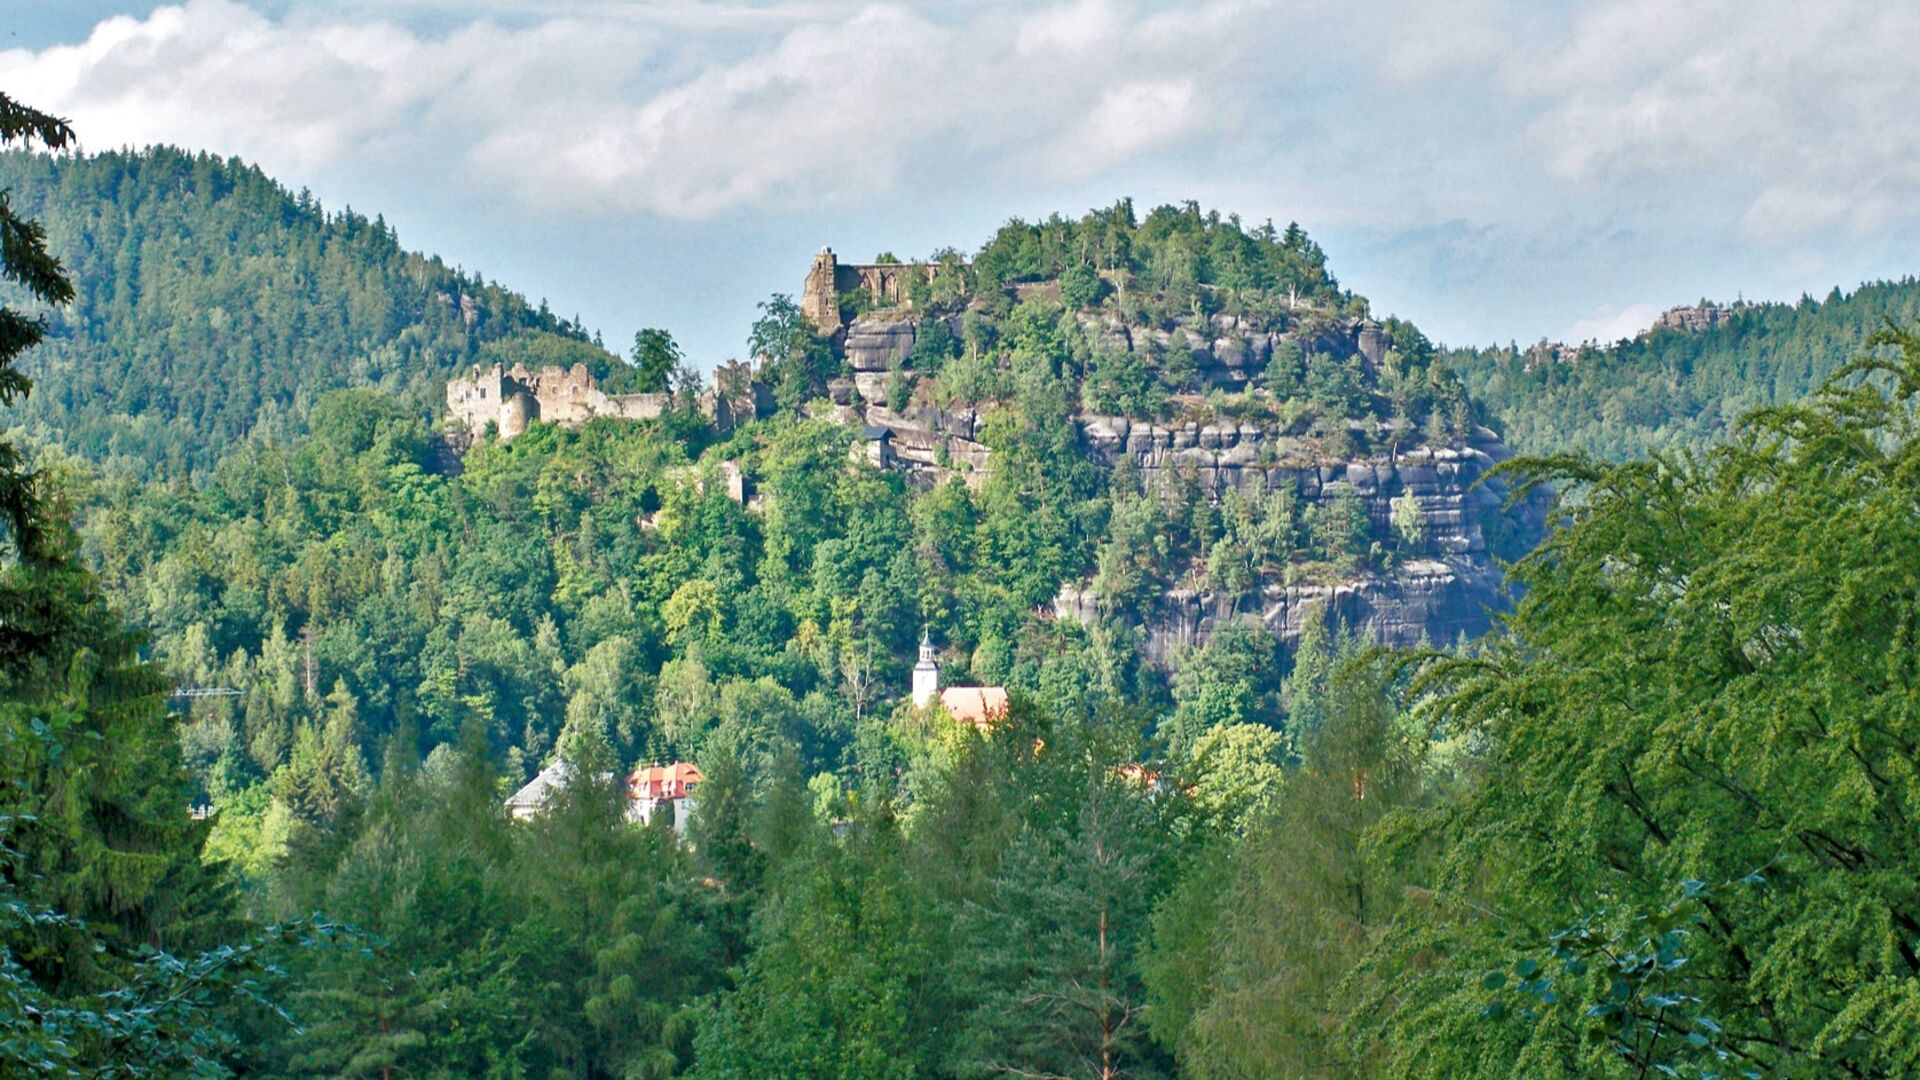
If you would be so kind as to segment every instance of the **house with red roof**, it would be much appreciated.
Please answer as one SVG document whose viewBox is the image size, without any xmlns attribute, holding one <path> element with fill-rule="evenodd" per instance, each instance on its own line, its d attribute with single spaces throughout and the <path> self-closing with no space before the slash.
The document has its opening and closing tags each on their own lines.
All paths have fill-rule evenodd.
<svg viewBox="0 0 1920 1080">
<path fill-rule="evenodd" d="M 652 824 L 657 814 L 670 813 L 672 827 L 683 839 L 695 804 L 694 795 L 704 778 L 697 765 L 689 762 L 675 762 L 667 765 L 650 765 L 636 769 L 628 778 L 628 818 L 646 824 Z"/>
</svg>

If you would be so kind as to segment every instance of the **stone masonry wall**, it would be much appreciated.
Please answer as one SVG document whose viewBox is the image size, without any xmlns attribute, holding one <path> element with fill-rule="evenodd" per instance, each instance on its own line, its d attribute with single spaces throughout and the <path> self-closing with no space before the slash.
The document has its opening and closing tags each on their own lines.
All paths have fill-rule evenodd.
<svg viewBox="0 0 1920 1080">
<path fill-rule="evenodd" d="M 550 367 L 532 371 L 519 364 L 508 370 L 497 364 L 487 370 L 475 365 L 466 377 L 450 380 L 447 389 L 448 414 L 474 437 L 482 436 L 490 423 L 504 442 L 521 433 L 535 419 L 577 428 L 592 418 L 604 416 L 635 420 L 659 417 L 671 401 L 665 393 L 613 395 L 603 393 L 583 363 L 568 369 Z"/>
</svg>

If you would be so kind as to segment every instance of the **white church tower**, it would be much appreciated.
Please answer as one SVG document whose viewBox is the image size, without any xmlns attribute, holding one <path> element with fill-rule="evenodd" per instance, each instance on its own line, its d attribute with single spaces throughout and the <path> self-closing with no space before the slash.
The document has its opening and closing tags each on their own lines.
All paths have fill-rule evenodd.
<svg viewBox="0 0 1920 1080">
<path fill-rule="evenodd" d="M 923 630 L 923 639 L 919 646 L 919 660 L 912 672 L 911 680 L 912 700 L 915 708 L 925 708 L 935 700 L 939 693 L 939 666 L 934 657 L 935 651 L 925 630 Z"/>
</svg>

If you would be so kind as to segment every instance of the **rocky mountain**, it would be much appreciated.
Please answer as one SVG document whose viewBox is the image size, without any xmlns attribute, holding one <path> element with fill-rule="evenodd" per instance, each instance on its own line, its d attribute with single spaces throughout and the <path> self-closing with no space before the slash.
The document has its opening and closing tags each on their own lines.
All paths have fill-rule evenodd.
<svg viewBox="0 0 1920 1080">
<path fill-rule="evenodd" d="M 872 459 L 928 488 L 955 479 L 977 488 L 992 471 L 990 416 L 1018 405 L 1018 389 L 958 373 L 969 353 L 998 354 L 991 371 L 1003 374 L 1023 346 L 1007 325 L 1048 320 L 1067 357 L 1056 377 L 1074 385 L 1068 420 L 1079 452 L 1132 493 L 1168 504 L 1253 507 L 1284 500 L 1286 521 L 1267 530 L 1284 534 L 1240 561 L 1215 554 L 1263 524 L 1208 524 L 1167 551 L 1152 596 L 1123 603 L 1098 569 L 1065 583 L 1051 604 L 1056 616 L 1091 623 L 1118 616 L 1138 625 L 1150 661 L 1169 666 L 1183 647 L 1204 647 L 1222 625 L 1257 623 L 1288 645 L 1322 612 L 1370 639 L 1392 644 L 1443 643 L 1483 633 L 1501 600 L 1499 559 L 1523 552 L 1543 530 L 1539 503 L 1505 510 L 1503 485 L 1487 474 L 1510 453 L 1494 430 L 1472 422 L 1469 402 L 1416 328 L 1369 317 L 1364 301 L 1335 290 L 1285 294 L 1274 284 L 1200 293 L 1199 303 L 1171 303 L 1143 266 L 1103 270 L 1091 304 L 1064 302 L 1063 275 L 1039 272 L 1000 288 L 920 304 L 864 267 L 847 279 L 836 306 L 812 296 L 813 310 L 858 310 L 833 335 L 845 369 L 828 383 L 835 418 L 861 429 Z M 892 276 L 920 281 L 917 268 Z"/>
</svg>

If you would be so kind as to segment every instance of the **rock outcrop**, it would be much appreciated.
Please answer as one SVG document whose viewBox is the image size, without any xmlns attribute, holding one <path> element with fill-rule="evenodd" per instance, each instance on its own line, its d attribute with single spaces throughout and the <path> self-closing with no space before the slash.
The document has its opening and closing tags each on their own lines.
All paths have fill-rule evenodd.
<svg viewBox="0 0 1920 1080">
<path fill-rule="evenodd" d="M 1544 505 L 1535 500 L 1506 511 L 1504 485 L 1484 478 L 1509 452 L 1492 431 L 1481 428 L 1459 445 L 1417 448 L 1377 459 L 1315 463 L 1286 460 L 1300 449 L 1296 441 L 1243 426 L 1214 425 L 1168 428 L 1097 417 L 1084 425 L 1089 452 L 1110 463 L 1129 460 L 1147 488 L 1196 481 L 1218 495 L 1230 489 L 1249 496 L 1290 487 L 1303 510 L 1343 489 L 1353 491 L 1368 515 L 1370 535 L 1390 544 L 1393 500 L 1411 496 L 1425 523 L 1424 550 L 1383 572 L 1365 572 L 1332 584 L 1266 581 L 1244 597 L 1186 589 L 1169 590 L 1146 621 L 1147 654 L 1155 663 L 1167 663 L 1181 647 L 1204 645 L 1219 628 L 1234 622 L 1258 623 L 1289 647 L 1304 629 L 1309 612 L 1321 607 L 1366 639 L 1390 645 L 1445 644 L 1484 633 L 1501 602 L 1499 556 L 1509 557 L 1530 546 L 1544 530 Z M 1056 599 L 1056 614 L 1089 622 L 1100 616 L 1095 599 L 1082 585 L 1071 585 Z"/>
<path fill-rule="evenodd" d="M 1168 667 L 1183 648 L 1204 646 L 1221 628 L 1238 623 L 1261 626 L 1289 649 L 1301 637 L 1309 619 L 1322 610 L 1366 640 L 1394 646 L 1443 645 L 1484 634 L 1501 602 L 1499 570 L 1490 559 L 1450 557 L 1408 561 L 1388 571 L 1330 585 L 1265 584 L 1254 600 L 1188 589 L 1169 590 L 1145 626 L 1144 656 L 1150 663 Z M 1096 600 L 1085 587 L 1069 585 L 1055 600 L 1055 616 L 1091 622 L 1101 617 Z"/>
<path fill-rule="evenodd" d="M 1412 448 L 1385 457 L 1345 461 L 1317 461 L 1312 443 L 1252 424 L 1230 422 L 1165 426 L 1110 417 L 1084 418 L 1082 432 L 1089 453 L 1110 465 L 1128 461 L 1149 490 L 1192 479 L 1216 498 L 1230 489 L 1249 496 L 1289 487 L 1307 504 L 1324 497 L 1331 485 L 1347 485 L 1359 496 L 1380 536 L 1388 533 L 1391 499 L 1409 492 L 1418 502 L 1436 550 L 1453 556 L 1488 550 L 1482 522 L 1499 513 L 1503 498 L 1499 486 L 1473 486 L 1509 452 L 1495 433 L 1482 427 L 1458 445 Z"/>
<path fill-rule="evenodd" d="M 1689 333 L 1705 332 L 1728 322 L 1734 313 L 1732 308 L 1715 304 L 1704 304 L 1674 307 L 1656 317 L 1647 333 L 1666 329 Z"/>
<path fill-rule="evenodd" d="M 1202 645 L 1221 627 L 1237 621 L 1260 624 L 1288 646 L 1299 637 L 1310 611 L 1322 608 L 1369 640 L 1395 645 L 1444 644 L 1484 632 L 1501 600 L 1498 556 L 1516 555 L 1544 530 L 1538 502 L 1507 512 L 1502 484 L 1481 481 L 1509 452 L 1493 432 L 1482 427 L 1450 445 L 1419 446 L 1350 459 L 1330 457 L 1324 439 L 1303 435 L 1273 420 L 1159 422 L 1091 415 L 1080 417 L 1083 449 L 1107 466 L 1128 466 L 1146 490 L 1172 490 L 1192 485 L 1216 500 L 1232 490 L 1247 498 L 1289 488 L 1303 513 L 1341 492 L 1352 492 L 1367 513 L 1369 535 L 1400 557 L 1390 569 L 1360 572 L 1342 581 L 1315 580 L 1263 581 L 1238 598 L 1179 588 L 1168 591 L 1145 620 L 1148 657 L 1164 665 L 1184 646 Z M 841 344 L 853 376 L 832 386 L 836 414 L 869 439 L 868 458 L 929 485 L 957 475 L 973 486 L 985 481 L 991 452 L 980 440 L 981 415 L 973 408 L 939 408 L 918 398 L 897 411 L 888 405 L 889 383 L 908 364 L 921 324 L 911 312 L 895 310 L 858 318 L 844 328 Z M 1196 388 L 1236 393 L 1252 385 L 1279 349 L 1357 359 L 1370 373 L 1385 362 L 1394 344 L 1383 326 L 1370 320 L 1308 312 L 1279 329 L 1230 315 L 1182 318 L 1169 327 L 1132 327 L 1110 313 L 1080 315 L 1081 327 L 1096 350 L 1136 352 L 1152 368 L 1184 359 Z M 1393 538 L 1393 502 L 1408 497 L 1419 507 L 1424 542 L 1410 553 Z M 1084 585 L 1068 584 L 1056 599 L 1056 616 L 1090 621 L 1102 615 Z M 1360 445 L 1399 442 L 1385 426 L 1373 421 L 1351 441 Z M 1196 411 L 1210 412 L 1195 394 Z"/>
</svg>

